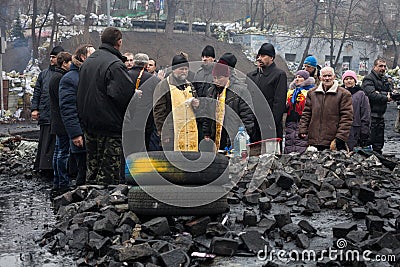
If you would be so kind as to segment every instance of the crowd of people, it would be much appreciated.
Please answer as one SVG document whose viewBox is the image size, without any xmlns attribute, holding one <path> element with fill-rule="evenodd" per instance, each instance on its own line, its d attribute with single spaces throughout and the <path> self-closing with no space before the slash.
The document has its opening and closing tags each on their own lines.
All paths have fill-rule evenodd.
<svg viewBox="0 0 400 267">
<path fill-rule="evenodd" d="M 100 47 L 96 50 L 92 44 L 80 45 L 72 55 L 59 46 L 54 47 L 50 54 L 50 67 L 41 72 L 35 85 L 32 103 L 32 119 L 37 119 L 40 126 L 40 137 L 34 169 L 43 175 L 52 178 L 54 192 L 60 193 L 70 189 L 72 180 L 76 180 L 76 185 L 88 184 L 111 185 L 125 182 L 125 158 L 132 153 L 144 151 L 170 150 L 175 151 L 216 151 L 232 147 L 233 139 L 240 126 L 244 126 L 252 142 L 274 137 L 285 139 L 283 153 L 303 153 L 311 146 L 319 150 L 329 149 L 350 151 L 357 147 L 372 145 L 374 151 L 381 153 L 384 143 L 384 116 L 388 102 L 392 101 L 390 93 L 392 88 L 385 75 L 387 62 L 381 58 L 376 59 L 372 71 L 363 80 L 360 87 L 356 72 L 349 70 L 343 73 L 340 83 L 336 78 L 335 70 L 330 67 L 320 68 L 315 57 L 310 55 L 304 60 L 303 69 L 297 72 L 293 81 L 288 85 L 286 73 L 275 64 L 275 47 L 269 43 L 264 43 L 259 49 L 256 59 L 257 68 L 241 78 L 235 69 L 237 57 L 228 51 L 217 59 L 214 47 L 207 45 L 201 53 L 202 66 L 195 72 L 190 72 L 188 54 L 181 52 L 172 57 L 171 72 L 157 71 L 157 61 L 143 53 L 122 53 L 122 32 L 114 27 L 108 27 L 102 33 Z M 265 115 L 258 101 L 260 97 L 268 104 L 273 122 L 266 125 L 257 119 Z M 272 136 L 264 131 L 273 128 Z"/>
</svg>

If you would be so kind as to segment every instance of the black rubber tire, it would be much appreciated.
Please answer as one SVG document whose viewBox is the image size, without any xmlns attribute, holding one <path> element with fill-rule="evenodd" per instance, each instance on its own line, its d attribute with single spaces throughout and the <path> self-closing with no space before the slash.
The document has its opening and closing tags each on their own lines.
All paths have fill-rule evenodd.
<svg viewBox="0 0 400 267">
<path fill-rule="evenodd" d="M 126 161 L 128 166 L 125 170 L 125 176 L 127 181 L 132 183 L 134 179 L 133 176 L 141 181 L 151 178 L 155 173 L 150 170 L 147 172 L 149 161 L 141 161 L 141 159 L 148 158 L 157 163 L 157 172 L 165 179 L 173 184 L 182 185 L 204 185 L 212 182 L 219 178 L 218 184 L 226 184 L 229 180 L 229 168 L 228 170 L 229 161 L 227 157 L 223 155 L 210 152 L 202 152 L 202 161 L 198 160 L 200 156 L 200 152 L 177 152 L 167 151 L 168 155 L 168 159 L 163 151 L 154 151 L 145 153 L 147 152 L 134 153 L 128 156 Z M 184 167 L 190 169 L 192 163 L 194 169 L 199 165 L 197 164 L 212 162 L 203 170 L 192 172 L 183 170 L 176 167 L 171 162 L 179 166 L 182 165 L 182 158 L 177 156 L 178 153 L 182 153 L 187 160 L 184 161 Z"/>
<path fill-rule="evenodd" d="M 139 186 L 133 186 L 128 193 L 128 203 L 129 209 L 138 215 L 155 216 L 185 216 L 208 215 L 214 215 L 223 213 L 229 210 L 229 206 L 227 202 L 226 193 L 222 187 L 218 186 L 208 186 L 204 188 L 199 187 L 196 193 L 191 192 L 185 192 L 184 189 L 180 190 L 177 190 L 176 186 L 144 186 L 146 188 L 168 200 L 181 202 L 180 203 L 186 207 L 170 205 L 157 200 L 150 196 Z M 193 207 L 188 207 L 189 203 L 194 203 L 193 199 L 203 200 L 206 201 L 208 196 L 215 196 L 216 193 L 225 194 L 216 200 L 204 205 Z"/>
</svg>

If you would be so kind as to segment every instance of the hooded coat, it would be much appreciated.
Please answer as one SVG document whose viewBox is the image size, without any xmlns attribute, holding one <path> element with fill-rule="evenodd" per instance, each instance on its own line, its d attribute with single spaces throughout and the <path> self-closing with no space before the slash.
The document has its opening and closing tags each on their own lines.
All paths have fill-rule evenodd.
<svg viewBox="0 0 400 267">
<path fill-rule="evenodd" d="M 356 85 L 352 88 L 345 88 L 350 91 L 352 95 L 353 115 L 353 121 L 348 141 L 347 143 L 351 151 L 355 146 L 365 144 L 369 138 L 371 118 L 371 112 L 368 98 L 362 90 L 360 86 Z"/>
<path fill-rule="evenodd" d="M 308 91 L 314 87 L 315 87 L 315 81 L 313 77 L 310 77 L 297 86 L 293 81 L 290 85 L 289 90 L 287 94 L 287 102 L 286 100 L 287 112 L 286 123 L 285 144 L 284 153 L 287 154 L 293 152 L 304 153 L 307 148 L 308 144 L 307 138 L 303 139 L 299 138 L 299 122 L 304 109 L 307 95 Z"/>
</svg>

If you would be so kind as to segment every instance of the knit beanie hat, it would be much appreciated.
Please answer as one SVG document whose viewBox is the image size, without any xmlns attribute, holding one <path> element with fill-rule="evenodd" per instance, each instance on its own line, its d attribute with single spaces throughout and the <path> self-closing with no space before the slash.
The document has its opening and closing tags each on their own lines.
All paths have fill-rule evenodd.
<svg viewBox="0 0 400 267">
<path fill-rule="evenodd" d="M 221 76 L 228 77 L 230 76 L 230 71 L 228 62 L 227 62 L 223 59 L 219 59 L 217 63 L 214 66 L 212 72 L 212 76 L 217 77 Z"/>
<path fill-rule="evenodd" d="M 189 67 L 189 63 L 187 59 L 184 55 L 180 54 L 173 56 L 172 65 L 172 69 L 174 70 L 181 67 Z"/>
<path fill-rule="evenodd" d="M 57 56 L 58 54 L 59 53 L 64 51 L 64 48 L 61 46 L 57 46 L 53 47 L 53 48 L 50 53 L 50 55 Z"/>
<path fill-rule="evenodd" d="M 304 78 L 305 80 L 309 78 L 310 76 L 309 72 L 304 70 L 301 70 L 297 72 L 296 75 L 296 76 L 300 76 Z"/>
<path fill-rule="evenodd" d="M 352 77 L 355 81 L 357 84 L 357 76 L 355 72 L 351 70 L 348 70 L 344 72 L 342 76 L 342 80 L 343 82 L 345 78 L 348 77 Z"/>
<path fill-rule="evenodd" d="M 264 43 L 260 48 L 258 52 L 257 57 L 260 55 L 267 55 L 271 57 L 275 58 L 275 49 L 273 45 L 269 43 Z"/>
<path fill-rule="evenodd" d="M 315 57 L 313 56 L 309 56 L 305 58 L 304 63 L 306 65 L 308 65 L 315 68 L 317 67 L 317 61 Z"/>
<path fill-rule="evenodd" d="M 235 68 L 237 62 L 237 58 L 231 53 L 227 52 L 229 53 L 226 53 L 221 56 L 219 61 L 218 62 L 222 60 L 223 61 L 227 63 L 225 64 L 232 68 Z"/>
<path fill-rule="evenodd" d="M 209 45 L 207 45 L 203 50 L 201 56 L 204 57 L 210 57 L 215 58 L 215 52 L 214 47 L 213 47 Z"/>
</svg>

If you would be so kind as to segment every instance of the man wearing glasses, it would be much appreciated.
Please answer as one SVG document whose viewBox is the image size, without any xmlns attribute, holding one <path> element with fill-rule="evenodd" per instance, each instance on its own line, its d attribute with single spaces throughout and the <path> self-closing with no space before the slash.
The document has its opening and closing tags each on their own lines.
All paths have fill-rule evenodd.
<svg viewBox="0 0 400 267">
<path fill-rule="evenodd" d="M 55 135 L 50 134 L 50 106 L 49 83 L 55 71 L 55 67 L 57 66 L 57 54 L 64 51 L 63 47 L 57 46 L 50 51 L 50 66 L 39 74 L 34 90 L 31 109 L 32 109 L 31 116 L 32 120 L 38 120 L 38 124 L 40 127 L 40 133 L 37 153 L 34 164 L 34 170 L 40 172 L 41 176 L 53 180 L 53 171 L 52 162 L 55 143 Z"/>
<path fill-rule="evenodd" d="M 385 129 L 384 115 L 386 111 L 388 102 L 392 101 L 390 94 L 392 90 L 392 86 L 385 75 L 387 67 L 385 60 L 381 58 L 377 58 L 374 62 L 374 66 L 370 74 L 366 75 L 363 80 L 362 84 L 362 88 L 367 96 L 368 96 L 371 109 L 371 117 L 370 138 L 369 142 L 372 146 L 374 151 L 382 154 L 382 149 L 384 145 L 384 127 Z"/>
</svg>

